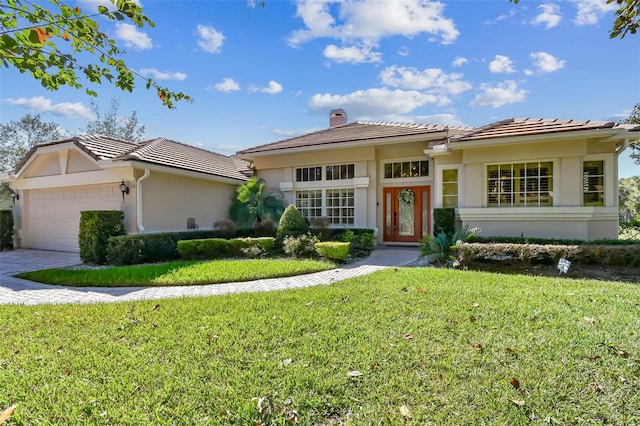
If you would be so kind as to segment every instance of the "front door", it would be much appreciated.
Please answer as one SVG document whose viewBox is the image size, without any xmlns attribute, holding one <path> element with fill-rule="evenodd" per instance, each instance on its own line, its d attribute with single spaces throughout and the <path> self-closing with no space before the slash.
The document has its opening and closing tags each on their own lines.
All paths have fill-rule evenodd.
<svg viewBox="0 0 640 426">
<path fill-rule="evenodd" d="M 429 234 L 430 230 L 430 186 L 412 186 L 410 187 L 395 187 L 383 188 L 384 230 L 384 234 L 383 241 L 390 242 L 419 242 L 422 237 Z"/>
</svg>

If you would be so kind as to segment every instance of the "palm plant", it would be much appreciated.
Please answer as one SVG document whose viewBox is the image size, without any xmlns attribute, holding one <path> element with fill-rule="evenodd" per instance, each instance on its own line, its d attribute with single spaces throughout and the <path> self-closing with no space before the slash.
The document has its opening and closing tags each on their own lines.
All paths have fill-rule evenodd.
<svg viewBox="0 0 640 426">
<path fill-rule="evenodd" d="M 264 180 L 255 176 L 236 189 L 236 196 L 233 200 L 229 211 L 229 215 L 239 229 L 254 229 L 257 224 L 267 220 L 277 223 L 287 204 L 281 191 L 275 188 L 268 188 Z"/>
</svg>

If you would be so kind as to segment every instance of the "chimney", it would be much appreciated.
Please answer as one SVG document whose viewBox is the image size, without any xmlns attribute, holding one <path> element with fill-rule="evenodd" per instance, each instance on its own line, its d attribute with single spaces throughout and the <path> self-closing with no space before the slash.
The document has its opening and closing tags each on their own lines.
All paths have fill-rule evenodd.
<svg viewBox="0 0 640 426">
<path fill-rule="evenodd" d="M 335 109 L 330 111 L 330 128 L 331 128 L 347 124 L 347 116 L 346 112 L 342 109 Z"/>
</svg>

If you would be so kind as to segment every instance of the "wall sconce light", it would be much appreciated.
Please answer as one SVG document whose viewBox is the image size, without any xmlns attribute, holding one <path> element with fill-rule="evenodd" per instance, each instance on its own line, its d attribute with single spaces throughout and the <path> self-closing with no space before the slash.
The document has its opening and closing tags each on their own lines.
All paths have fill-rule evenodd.
<svg viewBox="0 0 640 426">
<path fill-rule="evenodd" d="M 122 194 L 123 204 L 125 199 L 125 194 L 129 195 L 130 190 L 127 184 L 126 184 L 123 179 L 119 187 Z"/>
<path fill-rule="evenodd" d="M 13 206 L 15 206 L 17 200 L 18 202 L 20 198 L 20 197 L 19 193 L 15 191 L 12 190 L 11 193 L 11 197 L 13 202 Z"/>
</svg>

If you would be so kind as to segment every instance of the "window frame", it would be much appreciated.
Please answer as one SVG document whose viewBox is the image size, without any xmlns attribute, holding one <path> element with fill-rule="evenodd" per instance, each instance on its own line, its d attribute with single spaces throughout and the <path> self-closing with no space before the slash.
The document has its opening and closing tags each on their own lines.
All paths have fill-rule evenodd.
<svg viewBox="0 0 640 426">
<path fill-rule="evenodd" d="M 556 160 L 526 160 L 514 162 L 484 163 L 484 206 L 488 208 L 517 208 L 554 207 L 554 199 L 553 195 L 556 172 Z M 537 171 L 534 175 L 530 172 L 535 163 Z M 542 174 L 544 165 L 548 165 L 546 174 Z M 499 189 L 494 192 L 494 188 Z"/>
</svg>

